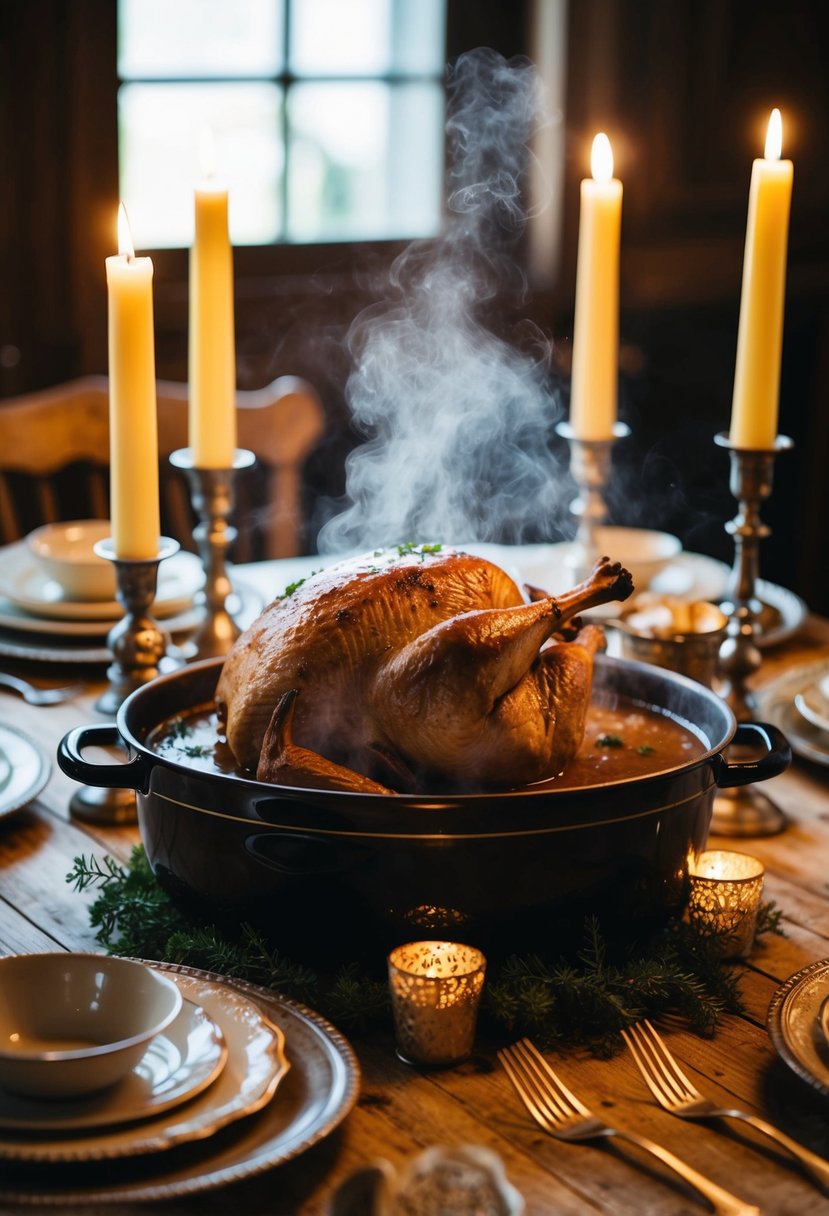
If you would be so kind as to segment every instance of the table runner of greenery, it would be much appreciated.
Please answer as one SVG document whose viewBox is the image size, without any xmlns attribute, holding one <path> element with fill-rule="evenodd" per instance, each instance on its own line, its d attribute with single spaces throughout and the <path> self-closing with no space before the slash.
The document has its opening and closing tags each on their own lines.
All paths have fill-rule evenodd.
<svg viewBox="0 0 829 1216">
<path fill-rule="evenodd" d="M 698 1033 L 713 1033 L 723 1012 L 740 1012 L 739 969 L 721 961 L 717 937 L 703 936 L 682 920 L 673 920 L 649 941 L 611 948 L 597 919 L 585 920 L 583 946 L 574 958 L 513 955 L 488 972 L 481 1022 L 499 1037 L 529 1034 L 544 1046 L 585 1043 L 598 1053 L 614 1051 L 620 1044 L 618 1029 L 644 1016 L 679 1015 Z M 156 881 L 142 846 L 135 846 L 126 866 L 109 857 L 77 857 L 67 879 L 77 891 L 98 887 L 89 915 L 99 943 L 109 952 L 203 968 L 263 985 L 315 1008 L 341 1026 L 359 1034 L 389 1018 L 386 978 L 372 975 L 357 963 L 343 965 L 335 973 L 319 972 L 289 958 L 260 931 L 244 923 L 236 935 L 188 918 Z M 762 905 L 757 933 L 780 932 L 781 913 L 771 902 Z"/>
</svg>

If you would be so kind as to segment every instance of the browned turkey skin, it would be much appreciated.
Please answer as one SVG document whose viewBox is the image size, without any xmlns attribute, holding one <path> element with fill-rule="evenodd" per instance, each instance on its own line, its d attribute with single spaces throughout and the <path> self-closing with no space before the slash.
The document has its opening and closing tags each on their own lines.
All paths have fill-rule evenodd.
<svg viewBox="0 0 829 1216">
<path fill-rule="evenodd" d="M 230 748 L 239 763 L 264 781 L 311 787 L 386 792 L 443 786 L 483 790 L 524 784 L 558 774 L 580 746 L 590 697 L 594 654 L 604 644 L 602 630 L 593 624 L 574 631 L 571 624 L 578 613 L 608 600 L 626 598 L 632 591 L 631 575 L 618 564 L 602 557 L 584 583 L 557 597 L 543 595 L 528 603 L 506 572 L 487 560 L 450 550 L 406 547 L 349 560 L 311 577 L 290 593 L 274 601 L 237 641 L 226 659 L 217 689 L 217 706 Z"/>
</svg>

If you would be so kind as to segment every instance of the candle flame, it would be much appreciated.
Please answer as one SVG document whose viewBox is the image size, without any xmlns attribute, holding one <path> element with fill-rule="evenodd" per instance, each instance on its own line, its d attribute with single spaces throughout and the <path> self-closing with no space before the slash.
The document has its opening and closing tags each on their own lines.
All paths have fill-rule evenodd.
<svg viewBox="0 0 829 1216">
<path fill-rule="evenodd" d="M 203 176 L 209 180 L 214 177 L 216 169 L 216 143 L 213 129 L 208 125 L 204 125 L 199 132 L 199 148 L 198 153 L 200 170 Z"/>
<path fill-rule="evenodd" d="M 130 226 L 125 206 L 122 201 L 119 206 L 117 223 L 118 237 L 118 249 L 120 254 L 130 259 L 134 258 L 134 248 L 131 235 Z"/>
<path fill-rule="evenodd" d="M 608 137 L 605 133 L 601 132 L 594 137 L 591 154 L 591 171 L 593 179 L 600 182 L 606 182 L 611 180 L 613 176 L 613 152 Z"/>
<path fill-rule="evenodd" d="M 779 160 L 782 152 L 782 123 L 781 114 L 779 108 L 774 108 L 771 113 L 768 124 L 765 146 L 764 157 L 768 160 Z"/>
</svg>

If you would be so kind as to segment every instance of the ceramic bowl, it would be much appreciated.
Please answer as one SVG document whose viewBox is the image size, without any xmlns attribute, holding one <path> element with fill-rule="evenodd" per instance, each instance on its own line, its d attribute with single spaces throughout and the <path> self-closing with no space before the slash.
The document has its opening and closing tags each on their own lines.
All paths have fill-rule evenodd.
<svg viewBox="0 0 829 1216">
<path fill-rule="evenodd" d="M 61 952 L 0 957 L 0 1086 L 29 1097 L 66 1098 L 99 1091 L 125 1077 L 143 1056 L 151 1039 L 171 1023 L 182 1007 L 182 996 L 174 981 L 138 961 L 104 955 Z"/>
<path fill-rule="evenodd" d="M 682 542 L 678 537 L 663 531 L 631 527 L 602 526 L 597 529 L 597 540 L 600 550 L 620 562 L 630 571 L 636 591 L 645 590 L 656 576 L 672 561 L 678 557 L 682 550 Z"/>
<path fill-rule="evenodd" d="M 106 520 L 77 520 L 47 524 L 29 534 L 27 541 L 30 552 L 47 575 L 61 587 L 67 599 L 86 601 L 111 600 L 115 597 L 116 583 L 114 565 L 93 552 L 93 545 L 111 535 L 111 523 Z"/>
</svg>

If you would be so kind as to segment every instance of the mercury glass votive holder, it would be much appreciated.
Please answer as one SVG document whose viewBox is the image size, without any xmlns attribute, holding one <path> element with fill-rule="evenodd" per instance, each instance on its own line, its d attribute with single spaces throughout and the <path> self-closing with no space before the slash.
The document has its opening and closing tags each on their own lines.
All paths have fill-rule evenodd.
<svg viewBox="0 0 829 1216">
<path fill-rule="evenodd" d="M 765 867 L 759 859 L 744 853 L 720 850 L 709 850 L 701 853 L 696 861 L 691 861 L 689 872 L 690 887 L 688 914 L 690 922 L 702 935 L 716 938 L 721 958 L 748 958 L 754 941 L 763 888 Z"/>
<path fill-rule="evenodd" d="M 474 947 L 447 941 L 420 941 L 402 945 L 392 950 L 388 957 L 388 972 L 397 1054 L 406 1063 L 433 1068 L 451 1067 L 467 1058 L 472 1052 L 486 965 L 485 956 Z"/>
</svg>

